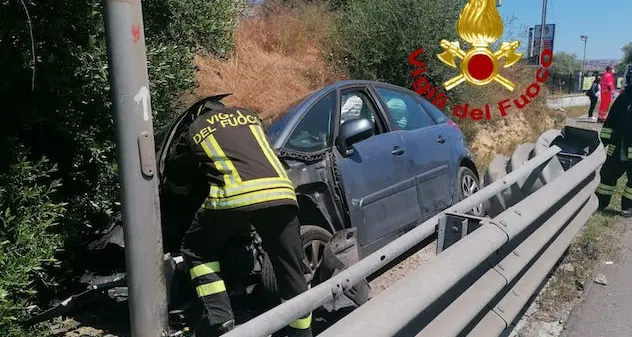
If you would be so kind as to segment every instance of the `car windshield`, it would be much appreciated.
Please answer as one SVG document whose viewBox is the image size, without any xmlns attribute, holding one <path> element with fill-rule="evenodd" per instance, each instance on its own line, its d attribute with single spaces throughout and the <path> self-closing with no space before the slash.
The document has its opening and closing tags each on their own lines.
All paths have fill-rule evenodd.
<svg viewBox="0 0 632 337">
<path fill-rule="evenodd" d="M 270 125 L 266 129 L 268 136 L 271 142 L 275 142 L 280 134 L 286 127 L 288 123 L 292 118 L 298 111 L 297 107 L 315 92 L 313 91 L 308 94 L 302 97 L 301 98 L 283 106 L 284 107 L 277 110 L 281 112 L 282 117 L 275 121 Z"/>
</svg>

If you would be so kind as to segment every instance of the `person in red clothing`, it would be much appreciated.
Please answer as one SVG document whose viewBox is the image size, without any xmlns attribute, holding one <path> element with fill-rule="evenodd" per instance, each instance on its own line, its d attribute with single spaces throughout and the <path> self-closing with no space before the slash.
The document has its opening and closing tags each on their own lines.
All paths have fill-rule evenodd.
<svg viewBox="0 0 632 337">
<path fill-rule="evenodd" d="M 602 123 L 606 120 L 612 99 L 615 88 L 614 81 L 614 77 L 611 66 L 607 66 L 604 74 L 601 79 L 600 87 L 601 91 L 600 98 L 601 99 L 599 111 L 599 116 L 598 121 Z"/>
</svg>

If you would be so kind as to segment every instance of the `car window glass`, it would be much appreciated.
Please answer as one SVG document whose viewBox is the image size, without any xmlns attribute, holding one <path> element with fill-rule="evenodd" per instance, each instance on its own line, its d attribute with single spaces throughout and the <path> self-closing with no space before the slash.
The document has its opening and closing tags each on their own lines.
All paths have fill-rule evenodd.
<svg viewBox="0 0 632 337">
<path fill-rule="evenodd" d="M 341 126 L 346 122 L 353 119 L 364 118 L 372 122 L 374 126 L 374 134 L 378 134 L 382 132 L 383 129 L 381 125 L 377 110 L 372 100 L 363 89 L 344 92 L 341 96 L 340 107 L 340 124 Z"/>
<path fill-rule="evenodd" d="M 333 110 L 336 96 L 335 90 L 319 100 L 303 117 L 290 136 L 285 148 L 305 152 L 315 152 L 320 151 L 329 147 L 331 136 Z"/>
<path fill-rule="evenodd" d="M 424 99 L 420 98 L 418 98 L 418 100 L 421 104 L 425 110 L 427 112 L 434 117 L 434 118 L 438 124 L 442 124 L 447 122 L 448 118 L 443 112 L 434 105 L 428 101 Z"/>
<path fill-rule="evenodd" d="M 380 87 L 377 87 L 376 89 L 387 107 L 393 119 L 401 130 L 414 130 L 434 125 L 435 123 L 431 116 L 426 112 L 418 101 L 411 95 L 401 92 Z"/>
</svg>

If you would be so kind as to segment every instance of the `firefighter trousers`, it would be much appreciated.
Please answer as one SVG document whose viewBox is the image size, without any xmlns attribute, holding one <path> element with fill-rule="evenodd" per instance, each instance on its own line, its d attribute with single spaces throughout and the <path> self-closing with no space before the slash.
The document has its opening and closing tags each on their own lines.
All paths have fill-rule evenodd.
<svg viewBox="0 0 632 337">
<path fill-rule="evenodd" d="M 253 225 L 261 237 L 263 246 L 272 263 L 281 297 L 280 301 L 288 300 L 307 290 L 307 285 L 302 267 L 303 250 L 300 235 L 300 227 L 295 206 L 274 206 L 254 211 L 217 210 L 200 209 L 195 216 L 191 226 L 184 236 L 182 244 L 182 253 L 198 297 L 203 305 L 202 316 L 196 325 L 196 337 L 214 337 L 224 331 L 217 332 L 217 327 L 234 319 L 229 297 L 224 282 L 221 277 L 223 267 L 237 268 L 241 266 L 220 266 L 220 258 L 223 248 L 231 237 L 248 226 Z M 311 337 L 311 313 L 293 322 L 273 336 L 304 337 Z"/>
<path fill-rule="evenodd" d="M 621 201 L 621 209 L 623 210 L 632 209 L 632 162 L 626 161 L 622 161 L 616 151 L 609 151 L 607 158 L 600 171 L 601 181 L 597 189 L 596 193 L 599 200 L 599 209 L 605 209 L 609 204 L 612 196 L 614 195 L 617 183 L 620 177 L 625 173 L 627 174 L 627 182 Z"/>
</svg>

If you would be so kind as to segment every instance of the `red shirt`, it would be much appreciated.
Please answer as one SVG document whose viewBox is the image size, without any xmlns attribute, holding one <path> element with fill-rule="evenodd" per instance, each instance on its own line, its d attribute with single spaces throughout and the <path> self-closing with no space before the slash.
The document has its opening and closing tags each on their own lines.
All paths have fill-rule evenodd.
<svg viewBox="0 0 632 337">
<path fill-rule="evenodd" d="M 612 73 L 610 72 L 606 72 L 602 77 L 600 84 L 602 93 L 611 93 L 615 90 L 614 83 L 614 77 Z"/>
</svg>

